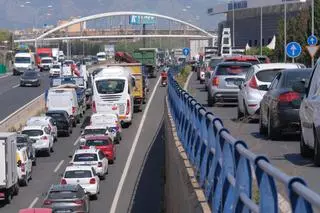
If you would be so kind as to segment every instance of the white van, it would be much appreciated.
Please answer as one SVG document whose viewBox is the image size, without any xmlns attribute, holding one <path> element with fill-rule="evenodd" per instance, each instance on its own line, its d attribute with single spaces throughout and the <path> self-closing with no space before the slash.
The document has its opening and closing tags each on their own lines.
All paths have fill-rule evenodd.
<svg viewBox="0 0 320 213">
<path fill-rule="evenodd" d="M 76 125 L 76 123 L 80 123 L 80 114 L 81 114 L 78 103 L 77 99 L 77 95 L 75 89 L 73 88 L 62 88 L 56 87 L 54 88 L 50 88 L 47 95 L 46 104 L 46 109 L 47 111 L 54 110 L 63 110 L 67 112 L 72 122 L 74 128 Z"/>
<path fill-rule="evenodd" d="M 18 53 L 15 55 L 13 71 L 13 75 L 18 75 L 24 73 L 24 71 L 30 69 L 34 69 L 35 67 L 35 61 L 34 54 L 32 53 Z"/>
<path fill-rule="evenodd" d="M 111 113 L 118 114 L 122 125 L 126 126 L 130 125 L 132 121 L 133 111 L 133 97 L 132 93 L 135 85 L 135 78 L 131 75 L 130 70 L 124 67 L 116 66 L 112 66 L 105 68 L 94 76 L 93 83 L 93 98 L 92 109 L 94 113 Z"/>
<path fill-rule="evenodd" d="M 42 59 L 41 57 L 40 70 L 41 71 L 50 71 L 51 67 L 52 68 L 54 61 L 52 57 L 43 57 Z"/>
<path fill-rule="evenodd" d="M 17 150 L 16 154 L 17 164 L 17 168 L 19 184 L 21 186 L 27 186 L 27 185 L 29 181 L 32 177 L 32 161 L 30 157 L 31 156 L 28 156 L 27 148 L 25 147 L 22 148 Z"/>
<path fill-rule="evenodd" d="M 96 53 L 98 54 L 96 55 L 98 59 L 98 61 L 102 61 L 100 62 L 105 61 L 106 61 L 106 53 L 104 52 L 98 52 L 100 53 Z"/>
</svg>

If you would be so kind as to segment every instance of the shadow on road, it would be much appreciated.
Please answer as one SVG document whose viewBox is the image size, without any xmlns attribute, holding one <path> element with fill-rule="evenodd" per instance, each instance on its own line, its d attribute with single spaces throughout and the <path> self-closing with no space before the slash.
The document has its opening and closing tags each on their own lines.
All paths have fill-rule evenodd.
<svg viewBox="0 0 320 213">
<path fill-rule="evenodd" d="M 301 153 L 288 153 L 290 154 L 286 154 L 285 153 L 284 158 L 289 161 L 295 165 L 300 166 L 316 167 L 312 160 L 312 159 L 303 158 L 300 154 Z"/>
<path fill-rule="evenodd" d="M 142 167 L 142 171 L 140 171 L 140 179 L 136 186 L 135 194 L 131 201 L 131 213 L 139 213 L 143 212 L 158 213 L 162 212 L 163 206 L 163 198 L 164 178 L 165 170 L 164 172 L 165 160 L 165 152 L 164 133 L 165 129 L 162 121 L 152 143 L 148 153 L 144 161 L 144 166 Z"/>
</svg>

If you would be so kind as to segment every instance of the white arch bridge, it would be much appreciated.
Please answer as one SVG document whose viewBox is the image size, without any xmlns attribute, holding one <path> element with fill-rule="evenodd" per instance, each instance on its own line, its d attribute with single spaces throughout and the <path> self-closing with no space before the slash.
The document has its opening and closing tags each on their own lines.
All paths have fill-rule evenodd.
<svg viewBox="0 0 320 213">
<path fill-rule="evenodd" d="M 218 36 L 213 34 L 205 30 L 192 24 L 179 19 L 167 16 L 154 13 L 141 12 L 125 11 L 120 12 L 110 12 L 93 15 L 88 16 L 77 19 L 74 20 L 60 26 L 58 26 L 50 30 L 35 38 L 30 39 L 26 39 L 14 40 L 15 43 L 34 43 L 36 47 L 39 41 L 53 41 L 66 40 L 89 39 L 116 39 L 139 38 L 178 38 L 201 39 L 206 39 L 214 41 Z M 56 36 L 55 33 L 59 32 L 59 31 L 69 27 L 76 24 L 83 23 L 90 21 L 110 17 L 129 16 L 131 15 L 146 16 L 150 16 L 175 22 L 181 24 L 190 28 L 196 31 L 198 33 L 194 34 L 151 34 L 143 35 L 139 34 L 127 35 L 129 34 L 123 35 L 93 35 L 87 36 L 89 35 L 73 36 Z"/>
</svg>

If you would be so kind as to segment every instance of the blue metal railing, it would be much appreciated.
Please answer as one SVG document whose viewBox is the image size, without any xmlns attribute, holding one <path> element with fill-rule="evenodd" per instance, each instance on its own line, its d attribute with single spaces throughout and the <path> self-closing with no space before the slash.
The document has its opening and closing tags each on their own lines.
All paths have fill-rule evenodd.
<svg viewBox="0 0 320 213">
<path fill-rule="evenodd" d="M 289 176 L 271 164 L 267 157 L 255 154 L 249 150 L 245 142 L 235 139 L 224 126 L 222 121 L 211 113 L 206 111 L 192 96 L 182 89 L 174 79 L 174 75 L 178 72 L 178 68 L 170 70 L 168 81 L 168 92 L 169 108 L 175 123 L 178 135 L 184 147 L 190 161 L 194 167 L 199 183 L 204 191 L 207 200 L 213 212 L 217 213 L 222 212 L 249 212 L 276 213 L 280 212 L 278 204 L 278 184 L 282 184 L 286 190 L 284 190 L 293 213 L 317 212 L 320 208 L 320 196 L 309 188 L 306 183 L 302 178 Z M 256 179 L 259 194 L 258 203 L 254 200 L 252 190 L 254 178 Z"/>
</svg>

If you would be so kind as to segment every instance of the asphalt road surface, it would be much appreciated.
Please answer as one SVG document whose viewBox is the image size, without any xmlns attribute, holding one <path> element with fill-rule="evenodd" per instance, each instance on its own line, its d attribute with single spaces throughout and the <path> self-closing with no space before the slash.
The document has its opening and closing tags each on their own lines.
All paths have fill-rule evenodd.
<svg viewBox="0 0 320 213">
<path fill-rule="evenodd" d="M 154 98 L 147 113 L 143 116 L 145 111 L 134 114 L 134 119 L 132 125 L 128 128 L 123 130 L 122 142 L 117 147 L 117 154 L 115 163 L 109 167 L 109 173 L 105 180 L 101 181 L 100 189 L 100 193 L 97 200 L 91 202 L 91 213 L 109 213 L 121 178 L 131 149 L 132 149 L 134 139 L 136 136 L 140 125 L 141 134 L 137 141 L 132 157 L 126 177 L 124 180 L 115 212 L 120 213 L 127 212 L 133 199 L 133 195 L 140 176 L 141 169 L 146 155 L 149 151 L 149 148 L 155 139 L 163 116 L 164 103 L 164 99 L 166 92 L 166 88 L 155 86 L 159 79 L 150 79 L 151 86 L 150 95 L 155 89 Z M 13 213 L 17 212 L 22 208 L 26 208 L 31 206 L 36 207 L 41 207 L 44 198 L 44 194 L 49 188 L 51 184 L 59 183 L 61 175 L 70 160 L 68 156 L 73 154 L 74 150 L 78 147 L 77 141 L 81 131 L 80 124 L 73 130 L 73 134 L 69 137 L 60 137 L 58 141 L 54 145 L 54 153 L 49 157 L 39 157 L 37 164 L 33 169 L 32 179 L 29 183 L 27 187 L 21 187 L 18 196 L 14 197 L 11 204 L 0 207 L 0 213 Z M 149 193 L 144 196 L 152 196 Z M 139 212 L 145 212 L 141 208 Z M 144 192 L 139 189 L 140 194 Z M 39 90 L 39 94 L 44 91 Z M 136 211 L 137 206 L 133 207 Z M 144 116 L 144 122 L 141 121 Z M 89 110 L 86 115 L 89 115 Z"/>
<path fill-rule="evenodd" d="M 194 73 L 190 81 L 188 89 L 189 91 L 196 99 L 200 103 L 209 111 L 213 113 L 222 120 L 225 126 L 235 138 L 245 141 L 252 151 L 257 154 L 262 154 L 268 157 L 273 164 L 289 175 L 303 177 L 310 187 L 312 189 L 319 193 L 320 193 L 320 186 L 318 178 L 320 175 L 320 169 L 314 165 L 311 159 L 303 159 L 300 154 L 299 143 L 300 137 L 299 133 L 283 135 L 280 141 L 272 141 L 261 135 L 259 133 L 258 121 L 253 120 L 247 121 L 243 121 L 237 120 L 237 104 L 221 105 L 216 105 L 213 107 L 208 107 L 207 102 L 207 91 L 205 91 L 203 84 L 196 80 L 196 74 Z"/>
</svg>

